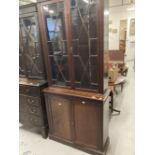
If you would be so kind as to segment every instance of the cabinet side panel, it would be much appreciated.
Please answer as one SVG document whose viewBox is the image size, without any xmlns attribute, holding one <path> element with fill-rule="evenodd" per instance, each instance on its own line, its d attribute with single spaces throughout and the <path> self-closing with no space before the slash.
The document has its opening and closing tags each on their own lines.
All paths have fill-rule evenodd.
<svg viewBox="0 0 155 155">
<path fill-rule="evenodd" d="M 109 104 L 110 98 L 108 97 L 104 104 L 103 111 L 103 146 L 105 144 L 109 134 L 109 118 L 110 120 L 109 115 L 110 117 Z"/>
</svg>

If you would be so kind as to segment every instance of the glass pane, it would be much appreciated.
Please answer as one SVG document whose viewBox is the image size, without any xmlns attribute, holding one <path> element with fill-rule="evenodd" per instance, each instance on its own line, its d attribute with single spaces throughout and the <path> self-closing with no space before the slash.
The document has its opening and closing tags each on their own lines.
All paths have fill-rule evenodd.
<svg viewBox="0 0 155 155">
<path fill-rule="evenodd" d="M 21 76 L 25 76 L 25 65 L 24 62 L 25 64 L 24 59 L 24 49 L 22 41 L 22 38 L 21 31 L 19 31 L 19 75 Z"/>
<path fill-rule="evenodd" d="M 20 44 L 22 44 L 24 53 L 25 54 L 26 64 L 26 69 L 28 73 L 28 76 L 33 77 L 41 77 L 43 76 L 43 72 L 42 59 L 40 54 L 41 54 L 39 41 L 38 30 L 36 22 L 36 17 L 34 16 L 30 16 L 28 17 L 20 18 L 20 28 L 21 32 L 22 40 Z"/>
<path fill-rule="evenodd" d="M 76 86 L 84 88 L 95 89 L 98 87 L 97 80 L 97 38 L 96 21 L 97 17 L 96 12 L 96 0 L 71 0 L 71 5 L 72 23 L 73 49 L 73 53 L 75 69 L 75 74 Z"/>
<path fill-rule="evenodd" d="M 25 74 L 25 69 L 24 62 L 24 58 L 22 53 L 19 53 L 19 75 L 24 76 Z"/>
<path fill-rule="evenodd" d="M 50 59 L 51 64 L 52 68 L 52 78 L 53 82 L 55 82 L 57 84 L 64 85 L 64 83 L 65 81 L 67 86 L 69 82 L 68 79 L 69 79 L 68 74 L 68 69 L 67 56 L 57 55 L 53 56 L 51 56 Z"/>
<path fill-rule="evenodd" d="M 48 51 L 50 59 L 51 65 L 52 77 L 52 81 L 57 85 L 68 85 L 69 80 L 68 73 L 68 65 L 67 58 L 68 60 L 67 48 L 67 44 L 65 28 L 64 8 L 64 3 L 62 2 L 56 2 L 58 3 L 54 3 L 43 6 L 45 22 L 46 23 L 47 37 L 48 43 L 47 41 L 48 47 Z"/>
</svg>

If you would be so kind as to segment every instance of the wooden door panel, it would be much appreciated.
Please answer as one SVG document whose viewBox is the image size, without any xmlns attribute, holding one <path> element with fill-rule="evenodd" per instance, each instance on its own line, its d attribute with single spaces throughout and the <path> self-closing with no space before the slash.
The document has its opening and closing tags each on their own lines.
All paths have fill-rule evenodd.
<svg viewBox="0 0 155 155">
<path fill-rule="evenodd" d="M 75 143 L 79 144 L 80 145 L 84 145 L 88 147 L 96 148 L 100 147 L 99 144 L 101 144 L 101 138 L 102 140 L 101 133 L 101 129 L 102 131 L 101 124 L 101 117 L 102 113 L 101 112 L 102 108 L 101 106 L 102 104 L 93 103 L 85 101 L 83 101 L 77 100 L 79 101 L 74 101 L 74 110 L 75 128 Z"/>
<path fill-rule="evenodd" d="M 49 102 L 52 113 L 51 115 L 52 115 L 50 119 L 51 119 L 50 122 L 52 119 L 52 135 L 56 136 L 56 137 L 65 139 L 70 140 L 71 140 L 71 123 L 70 118 L 71 118 L 70 114 L 71 112 L 70 101 L 64 98 L 57 96 L 51 96 Z"/>
</svg>

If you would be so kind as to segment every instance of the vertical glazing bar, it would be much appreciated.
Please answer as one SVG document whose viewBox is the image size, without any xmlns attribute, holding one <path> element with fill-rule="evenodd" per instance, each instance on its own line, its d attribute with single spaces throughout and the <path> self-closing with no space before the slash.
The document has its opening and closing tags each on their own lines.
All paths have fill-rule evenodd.
<svg viewBox="0 0 155 155">
<path fill-rule="evenodd" d="M 103 56 L 104 48 L 103 42 L 104 28 L 103 30 L 104 23 L 103 18 L 104 20 L 103 15 L 103 8 L 104 0 L 97 0 L 97 34 L 98 38 L 97 36 L 98 40 L 97 45 L 98 45 L 97 49 L 98 53 L 98 62 L 99 64 L 98 69 L 99 67 L 98 72 L 98 80 L 99 90 L 98 88 L 99 93 L 103 93 L 104 86 L 103 85 L 103 77 L 104 79 L 103 74 L 104 70 L 103 65 L 103 60 L 104 60 Z"/>
<path fill-rule="evenodd" d="M 74 87 L 74 80 L 75 82 L 74 77 L 74 70 L 73 55 L 73 51 L 72 42 L 72 38 L 71 23 L 71 13 L 70 8 L 71 8 L 70 4 L 70 0 L 64 0 L 65 4 L 65 20 L 66 28 L 67 44 L 68 59 L 69 73 L 69 77 L 71 84 L 70 84 L 73 89 Z"/>
<path fill-rule="evenodd" d="M 88 68 L 89 72 L 88 70 L 89 73 L 90 85 L 92 80 L 91 69 L 91 61 L 90 63 L 91 56 L 90 58 L 91 54 L 90 41 L 90 9 L 89 11 L 91 3 L 90 0 L 89 0 L 88 9 L 88 49 L 89 47 L 88 52 L 89 50 L 88 64 L 89 67 Z"/>
<path fill-rule="evenodd" d="M 38 3 L 37 5 L 38 11 L 39 9 L 38 13 L 38 17 L 40 30 L 41 36 L 41 41 L 43 49 L 44 60 L 46 68 L 47 74 L 48 84 L 51 85 L 52 85 L 52 79 L 51 81 L 52 77 L 52 73 L 49 66 L 50 66 L 48 54 L 48 50 L 47 43 L 48 42 L 46 36 L 46 29 L 44 15 L 43 9 L 43 5 L 40 3 Z"/>
</svg>

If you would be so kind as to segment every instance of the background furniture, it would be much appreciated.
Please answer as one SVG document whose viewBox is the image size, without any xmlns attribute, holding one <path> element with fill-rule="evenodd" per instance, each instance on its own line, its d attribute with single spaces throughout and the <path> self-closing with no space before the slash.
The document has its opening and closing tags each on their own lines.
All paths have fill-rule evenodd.
<svg viewBox="0 0 155 155">
<path fill-rule="evenodd" d="M 125 50 L 109 50 L 109 63 L 113 65 L 117 65 L 120 70 L 121 75 L 126 76 L 127 76 L 128 68 L 125 63 Z"/>
<path fill-rule="evenodd" d="M 125 53 L 124 52 L 126 51 L 122 50 L 109 50 L 109 63 L 116 64 L 124 64 L 125 62 Z"/>
<path fill-rule="evenodd" d="M 47 127 L 48 127 L 44 100 L 42 92 L 42 89 L 46 87 L 47 86 L 47 82 L 45 80 L 46 75 L 45 72 L 44 65 L 42 57 L 42 52 L 40 42 L 39 34 L 39 30 L 37 20 L 37 12 L 36 5 L 34 4 L 29 4 L 31 5 L 21 6 L 19 12 L 20 10 L 19 23 L 20 23 L 19 38 L 20 42 L 19 47 L 19 68 L 20 80 L 19 84 L 20 86 L 19 94 L 20 92 L 19 101 L 19 108 L 20 106 L 19 113 L 19 119 L 21 123 L 25 126 L 29 126 L 36 127 L 40 129 L 41 129 L 43 137 L 46 138 L 47 136 Z"/>
<path fill-rule="evenodd" d="M 46 87 L 47 86 L 47 82 L 44 80 L 32 80 L 24 78 L 20 78 L 20 80 L 19 85 L 20 83 L 19 90 L 19 120 L 24 126 L 25 127 L 29 127 L 29 128 L 33 127 L 37 127 L 40 131 L 43 137 L 43 138 L 47 138 L 48 128 L 47 122 L 46 111 L 44 100 L 44 95 L 43 97 L 42 89 Z"/>
<path fill-rule="evenodd" d="M 110 93 L 108 89 L 108 63 L 104 56 L 104 52 L 108 51 L 108 15 L 103 16 L 104 10 L 108 10 L 108 1 L 106 0 L 60 0 L 38 0 L 38 7 L 39 23 L 41 31 L 41 35 L 48 82 L 48 88 L 44 89 L 49 126 L 49 136 L 50 138 L 93 154 L 101 155 L 105 154 L 109 143 L 108 131 L 109 125 L 109 95 Z"/>
<path fill-rule="evenodd" d="M 42 51 L 40 43 L 40 40 L 37 14 L 36 5 L 34 4 L 30 4 L 28 5 L 20 6 L 20 8 L 19 13 L 20 11 L 19 20 L 19 25 L 20 23 L 19 29 L 20 27 L 19 34 L 19 42 L 20 40 L 19 47 L 19 71 L 20 77 L 34 78 L 39 79 L 45 79 L 46 77 L 44 65 L 42 57 Z"/>
</svg>

